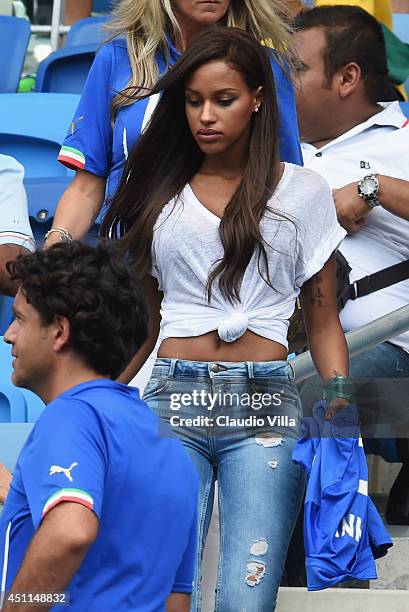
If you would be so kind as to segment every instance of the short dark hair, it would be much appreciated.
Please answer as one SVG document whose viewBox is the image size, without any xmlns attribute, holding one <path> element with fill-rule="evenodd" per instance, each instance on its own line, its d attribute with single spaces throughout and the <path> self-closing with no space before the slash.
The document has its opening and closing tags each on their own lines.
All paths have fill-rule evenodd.
<svg viewBox="0 0 409 612">
<path fill-rule="evenodd" d="M 387 61 L 385 43 L 382 27 L 374 17 L 359 6 L 322 6 L 301 12 L 295 19 L 294 24 L 296 29 L 305 30 L 317 27 L 323 29 L 326 40 L 326 47 L 324 51 L 324 59 L 326 76 L 328 84 L 335 73 L 350 62 L 354 62 L 360 66 L 366 94 L 369 101 L 373 103 L 397 99 L 397 95 L 391 95 L 392 87 L 388 79 Z"/>
<path fill-rule="evenodd" d="M 90 246 L 74 241 L 70 243 L 58 243 L 45 250 L 22 256 L 6 265 L 11 278 L 19 284 L 26 299 L 38 312 L 43 325 L 50 325 L 57 315 L 64 316 L 69 320 L 71 329 L 70 347 L 91 367 L 99 374 L 113 379 L 117 378 L 147 338 L 147 313 L 141 288 L 130 267 L 121 256 L 106 245 Z"/>
</svg>

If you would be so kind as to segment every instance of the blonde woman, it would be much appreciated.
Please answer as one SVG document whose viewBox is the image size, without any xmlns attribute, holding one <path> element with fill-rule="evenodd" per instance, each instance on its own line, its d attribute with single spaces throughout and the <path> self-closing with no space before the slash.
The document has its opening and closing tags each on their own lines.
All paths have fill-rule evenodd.
<svg viewBox="0 0 409 612">
<path fill-rule="evenodd" d="M 280 117 L 280 154 L 283 161 L 301 164 L 293 89 L 283 66 L 289 47 L 290 31 L 284 20 L 288 7 L 284 0 L 220 0 L 209 2 L 190 0 L 119 0 L 115 5 L 110 26 L 112 38 L 97 54 L 76 113 L 70 126 L 59 156 L 61 163 L 77 171 L 74 180 L 61 199 L 54 220 L 53 230 L 48 236 L 47 245 L 71 237 L 79 239 L 86 233 L 101 210 L 104 200 L 115 194 L 128 153 L 147 124 L 159 96 L 136 101 L 119 93 L 129 87 L 128 94 L 138 86 L 153 87 L 160 75 L 168 70 L 201 32 L 216 24 L 238 27 L 251 33 L 259 40 L 270 40 L 277 52 L 271 61 L 278 97 Z"/>
</svg>

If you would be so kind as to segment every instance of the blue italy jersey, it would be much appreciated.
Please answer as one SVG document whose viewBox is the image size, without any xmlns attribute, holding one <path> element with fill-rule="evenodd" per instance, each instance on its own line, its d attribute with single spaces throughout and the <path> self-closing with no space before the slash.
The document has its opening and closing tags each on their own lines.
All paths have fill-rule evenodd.
<svg viewBox="0 0 409 612">
<path fill-rule="evenodd" d="M 362 440 L 359 434 L 357 408 L 352 405 L 342 410 L 330 421 L 325 421 L 326 402 L 320 402 L 314 408 L 314 416 L 303 419 L 304 435 L 294 448 L 293 459 L 302 465 L 309 476 L 304 511 L 304 536 L 308 590 L 317 590 L 326 588 L 348 579 L 368 580 L 377 578 L 375 559 L 386 554 L 392 542 L 372 501 L 368 496 L 368 470 Z"/>
<path fill-rule="evenodd" d="M 65 501 L 82 504 L 94 512 L 100 521 L 98 535 L 68 587 L 70 602 L 69 610 L 81 612 L 122 611 L 158 612 L 165 610 L 165 602 L 171 591 L 191 593 L 196 542 L 197 493 L 198 485 L 196 471 L 180 441 L 173 437 L 164 437 L 158 434 L 158 419 L 140 398 L 137 389 L 104 379 L 100 379 L 78 385 L 62 394 L 46 407 L 33 429 L 19 457 L 10 490 L 0 519 L 0 560 L 1 584 L 7 592 L 10 588 L 22 562 L 26 550 L 44 516 L 58 504 Z"/>
<path fill-rule="evenodd" d="M 84 169 L 98 176 L 107 178 L 107 197 L 114 194 L 120 180 L 125 159 L 150 118 L 158 100 L 157 96 L 135 102 L 128 106 L 122 107 L 117 114 L 114 126 L 112 128 L 111 103 L 116 94 L 130 84 L 131 68 L 125 40 L 117 39 L 101 47 L 91 68 L 78 108 L 69 129 L 58 158 L 63 164 L 73 169 Z M 302 159 L 299 142 L 298 127 L 293 88 L 288 77 L 276 61 L 272 51 L 271 62 L 275 80 L 280 116 L 280 147 L 282 160 L 302 165 Z M 173 65 L 181 55 L 170 42 L 170 65 Z M 166 60 L 158 53 L 157 62 L 160 73 L 164 73 L 167 69 Z"/>
</svg>

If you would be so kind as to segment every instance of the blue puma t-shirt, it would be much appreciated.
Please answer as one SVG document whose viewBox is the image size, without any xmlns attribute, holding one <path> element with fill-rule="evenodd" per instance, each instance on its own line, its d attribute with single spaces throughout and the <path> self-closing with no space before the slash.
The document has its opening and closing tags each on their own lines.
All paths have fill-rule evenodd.
<svg viewBox="0 0 409 612">
<path fill-rule="evenodd" d="M 82 504 L 94 512 L 100 521 L 98 535 L 67 588 L 70 602 L 68 610 L 95 612 L 103 610 L 153 612 L 164 611 L 166 599 L 171 592 L 191 593 L 196 543 L 196 522 L 198 481 L 195 469 L 180 441 L 173 437 L 162 437 L 158 431 L 158 418 L 140 398 L 138 390 L 106 379 L 99 379 L 78 385 L 63 393 L 46 407 L 33 429 L 19 457 L 8 496 L 0 520 L 0 564 L 2 595 L 10 589 L 30 543 L 43 518 L 58 504 L 66 501 Z"/>
</svg>

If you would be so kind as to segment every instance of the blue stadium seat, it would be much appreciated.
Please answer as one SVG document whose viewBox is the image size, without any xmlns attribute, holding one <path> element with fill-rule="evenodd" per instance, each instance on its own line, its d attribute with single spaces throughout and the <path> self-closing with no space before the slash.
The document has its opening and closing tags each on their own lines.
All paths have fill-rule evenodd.
<svg viewBox="0 0 409 612">
<path fill-rule="evenodd" d="M 12 362 L 13 358 L 11 354 L 11 345 L 5 343 L 2 336 L 0 336 L 0 384 L 6 384 L 10 383 L 10 379 L 12 371 Z"/>
<path fill-rule="evenodd" d="M 396 35 L 404 42 L 409 43 L 409 14 L 403 13 L 393 13 L 393 30 Z"/>
<path fill-rule="evenodd" d="M 17 91 L 23 65 L 31 33 L 30 24 L 26 19 L 8 16 L 0 16 L 0 93 L 12 93 Z"/>
<path fill-rule="evenodd" d="M 20 390 L 11 384 L 0 384 L 0 423 L 14 422 L 21 423 L 26 422 L 26 402 L 24 397 Z"/>
<path fill-rule="evenodd" d="M 14 470 L 20 452 L 32 429 L 33 425 L 24 423 L 14 424 L 7 423 L 0 426 L 0 443 L 1 453 L 0 462 L 5 464 L 8 469 L 12 471 Z"/>
<path fill-rule="evenodd" d="M 36 80 L 35 92 L 47 92 L 81 94 L 90 68 L 94 59 L 98 46 L 97 42 L 92 44 L 82 45 L 71 47 L 65 47 L 52 53 L 39 64 Z"/>
<path fill-rule="evenodd" d="M 8 327 L 12 321 L 14 317 L 11 309 L 13 302 L 13 298 L 9 296 L 4 296 L 0 295 L 0 335 L 3 335 Z M 0 365 L 2 364 L 1 355 L 2 351 L 0 346 Z"/>
<path fill-rule="evenodd" d="M 110 11 L 112 7 L 115 2 L 115 0 L 93 0 L 92 8 L 92 12 L 97 13 L 105 13 Z"/>
<path fill-rule="evenodd" d="M 0 335 L 0 423 L 9 422 L 23 422 L 31 423 L 35 422 L 41 413 L 45 406 L 43 402 L 39 397 L 29 390 L 24 388 L 16 388 L 11 384 L 12 364 L 11 345 L 5 343 Z M 1 450 L 0 452 L 0 462 L 1 460 Z"/>
<path fill-rule="evenodd" d="M 81 45 L 93 44 L 100 45 L 107 37 L 107 33 L 103 31 L 102 27 L 107 21 L 107 17 L 103 16 L 96 17 L 91 17 L 82 19 L 73 24 L 66 37 L 65 48 Z"/>
<path fill-rule="evenodd" d="M 79 101 L 79 95 L 69 94 L 33 93 L 35 94 L 4 94 L 0 96 L 0 152 L 14 157 L 25 167 L 25 176 L 24 183 L 27 190 L 29 213 L 35 237 L 39 242 L 51 223 L 57 202 L 73 178 L 74 172 L 66 168 L 57 161 L 57 155 Z"/>
<path fill-rule="evenodd" d="M 29 390 L 24 388 L 19 389 L 25 400 L 26 407 L 25 418 L 25 423 L 35 423 L 40 415 L 44 409 L 45 405 L 41 398 Z"/>
</svg>

